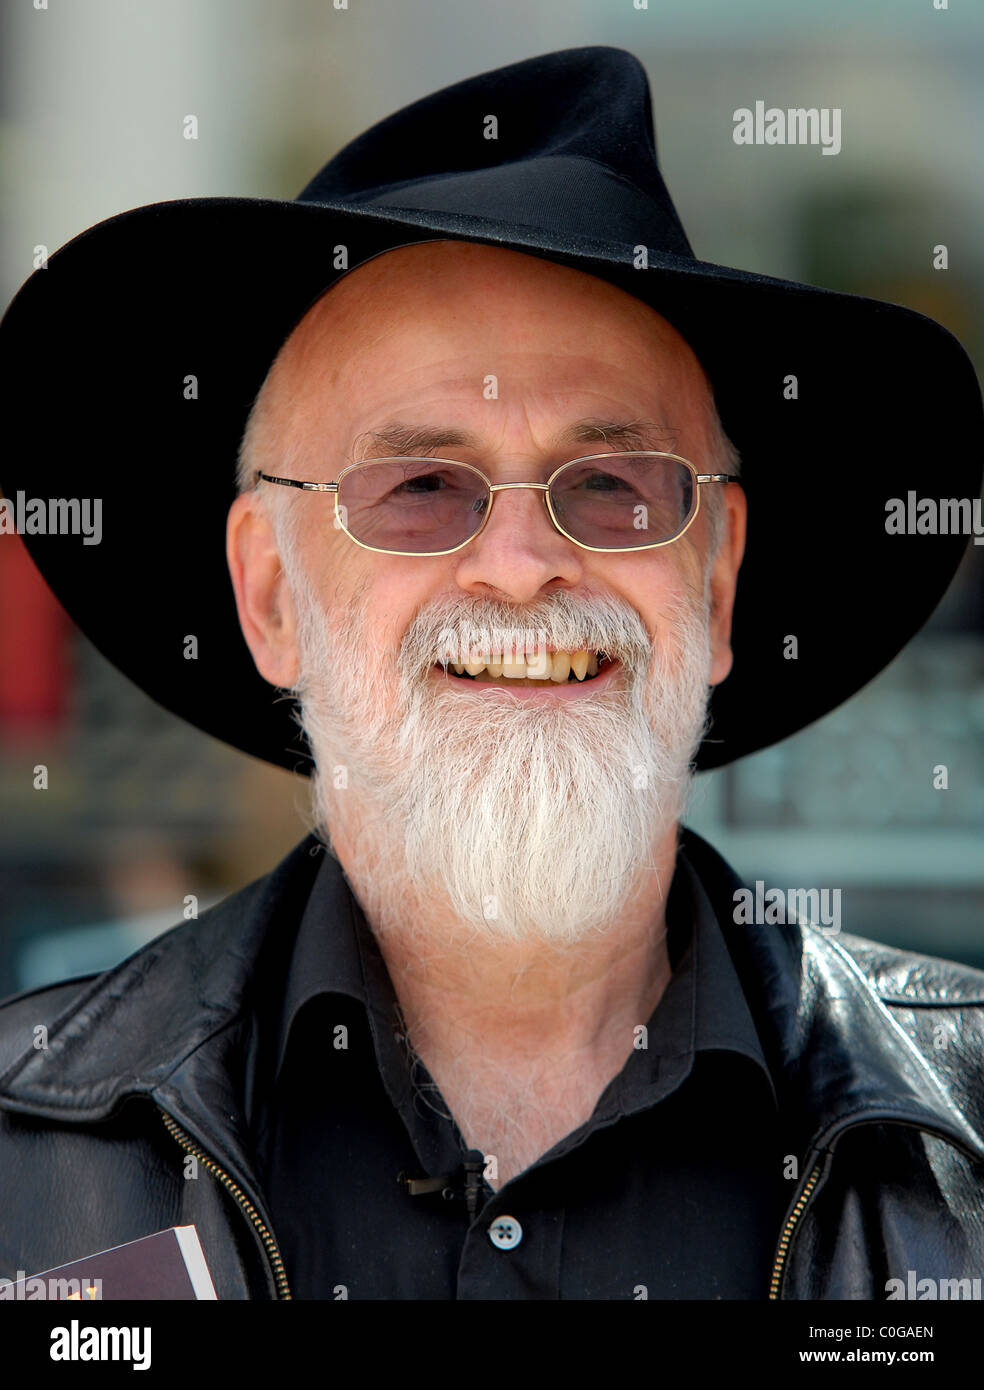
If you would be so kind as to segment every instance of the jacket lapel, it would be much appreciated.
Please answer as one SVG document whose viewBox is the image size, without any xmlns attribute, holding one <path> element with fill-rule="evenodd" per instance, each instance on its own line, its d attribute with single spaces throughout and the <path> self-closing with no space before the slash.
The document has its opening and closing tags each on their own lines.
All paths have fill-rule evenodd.
<svg viewBox="0 0 984 1390">
<path fill-rule="evenodd" d="M 272 958 L 291 942 L 323 851 L 314 836 L 308 836 L 269 874 L 216 905 L 197 920 L 185 922 L 148 944 L 121 964 L 90 982 L 61 1015 L 48 1021 L 48 1054 L 29 1046 L 0 1078 L 0 1105 L 14 1111 L 64 1123 L 106 1121 L 126 1097 L 145 1096 L 172 1115 L 240 1185 L 263 1216 L 264 1205 L 254 1165 L 247 1113 L 252 1098 L 246 1093 L 257 1043 L 255 1012 L 259 990 L 269 981 Z"/>
<path fill-rule="evenodd" d="M 800 1154 L 827 1147 L 843 1128 L 861 1122 L 902 1121 L 941 1135 L 977 1158 L 984 1159 L 984 1139 L 949 1097 L 940 1076 L 878 996 L 877 981 L 868 978 L 836 936 L 825 936 L 819 928 L 789 924 L 747 926 L 734 923 L 735 892 L 746 887 L 722 857 L 694 831 L 684 830 L 680 842 L 710 899 L 752 1009 L 777 1086 L 781 1105 Z"/>
</svg>

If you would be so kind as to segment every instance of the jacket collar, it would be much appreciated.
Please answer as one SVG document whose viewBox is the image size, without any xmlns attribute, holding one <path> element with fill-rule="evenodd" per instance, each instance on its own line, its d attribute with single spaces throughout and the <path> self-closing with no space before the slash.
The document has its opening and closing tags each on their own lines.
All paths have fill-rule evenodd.
<svg viewBox="0 0 984 1390">
<path fill-rule="evenodd" d="M 108 1118 L 127 1096 L 146 1096 L 169 1112 L 219 1161 L 256 1192 L 247 1111 L 257 1052 L 256 1013 L 264 980 L 279 978 L 319 867 L 323 848 L 312 834 L 305 839 L 270 873 L 206 912 L 159 937 L 118 966 L 84 985 L 58 1017 L 48 1020 L 48 1054 L 30 1044 L 0 1078 L 0 1107 L 66 1123 L 94 1123 Z M 693 891 L 708 894 L 757 1024 L 792 1139 L 801 1150 L 824 1147 L 847 1125 L 894 1120 L 929 1129 L 984 1160 L 984 1139 L 948 1096 L 943 1083 L 886 1008 L 850 953 L 815 928 L 796 926 L 737 927 L 733 924 L 734 891 L 745 886 L 721 856 L 693 831 L 682 830 L 680 850 L 697 876 Z"/>
<path fill-rule="evenodd" d="M 48 1052 L 33 1049 L 31 1029 L 26 1027 L 28 1042 L 20 1056 L 0 1077 L 0 1108 L 65 1123 L 92 1123 L 107 1120 L 128 1097 L 145 1097 L 172 1116 L 239 1183 L 269 1225 L 255 1170 L 247 1104 L 256 1063 L 258 1038 L 255 1023 L 263 983 L 277 967 L 278 952 L 291 941 L 324 850 L 311 834 L 270 873 L 205 912 L 200 919 L 183 923 L 154 940 L 114 968 L 86 983 L 58 1015 L 36 1020 L 48 1026 Z"/>
<path fill-rule="evenodd" d="M 700 890 L 708 894 L 762 1034 L 767 1056 L 781 1090 L 780 1103 L 799 1153 L 826 1148 L 842 1130 L 855 1124 L 900 1121 L 940 1134 L 979 1159 L 984 1157 L 984 1116 L 976 1113 L 973 1124 L 949 1096 L 940 1067 L 933 1069 L 880 997 L 895 993 L 871 962 L 878 955 L 902 967 L 904 978 L 913 980 L 897 1003 L 920 1004 L 939 1002 L 938 994 L 919 984 L 918 963 L 939 965 L 947 978 L 944 1003 L 981 1005 L 980 974 L 948 962 L 930 962 L 851 937 L 848 944 L 810 924 L 740 925 L 734 922 L 735 893 L 747 887 L 718 852 L 693 831 L 683 830 L 680 851 L 694 868 Z"/>
</svg>

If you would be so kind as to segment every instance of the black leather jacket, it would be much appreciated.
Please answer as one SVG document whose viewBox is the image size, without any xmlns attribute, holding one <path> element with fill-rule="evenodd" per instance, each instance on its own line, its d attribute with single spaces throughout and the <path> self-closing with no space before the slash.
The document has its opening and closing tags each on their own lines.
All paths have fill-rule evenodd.
<svg viewBox="0 0 984 1390">
<path fill-rule="evenodd" d="M 258 1030 L 253 1008 L 268 971 L 268 943 L 296 925 L 318 866 L 318 843 L 309 836 L 276 869 L 202 915 L 169 931 L 108 972 L 14 996 L 0 1005 L 0 1275 L 33 1274 L 176 1224 L 196 1224 L 220 1299 L 289 1299 L 289 1282 L 255 1171 L 250 1142 Z M 788 1212 L 776 1240 L 771 1286 L 762 1298 L 884 1300 L 889 1278 L 972 1278 L 984 1276 L 984 972 L 806 926 L 734 926 L 731 908 L 741 881 L 706 841 L 684 829 L 680 841 L 716 911 L 755 1017 L 764 1021 L 763 1046 L 775 1076 L 793 1158 Z"/>
</svg>

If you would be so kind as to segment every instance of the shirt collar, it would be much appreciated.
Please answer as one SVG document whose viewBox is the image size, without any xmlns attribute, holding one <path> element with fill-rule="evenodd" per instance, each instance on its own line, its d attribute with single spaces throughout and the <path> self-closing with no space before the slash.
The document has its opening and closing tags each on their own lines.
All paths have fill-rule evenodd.
<svg viewBox="0 0 984 1390">
<path fill-rule="evenodd" d="M 367 1004 L 367 993 L 357 941 L 359 923 L 364 917 L 339 863 L 331 854 L 323 850 L 319 869 L 302 915 L 290 961 L 279 1029 L 276 1059 L 276 1075 L 281 1071 L 292 1027 L 299 1012 L 310 999 L 327 992 L 341 993 Z"/>
<path fill-rule="evenodd" d="M 775 1089 L 752 1012 L 742 987 L 711 901 L 685 850 L 682 846 L 678 853 L 676 879 L 684 876 L 693 908 L 695 960 L 695 1051 L 728 1050 L 742 1053 L 761 1065 L 767 1075 L 775 1097 Z"/>
<path fill-rule="evenodd" d="M 678 1059 L 686 1071 L 693 1052 L 725 1050 L 741 1054 L 761 1066 L 775 1100 L 776 1090 L 752 1015 L 707 892 L 681 844 L 667 904 L 667 943 L 673 974 L 649 1022 L 648 1048 L 665 1060 Z M 385 966 L 367 922 L 336 858 L 325 852 L 302 916 L 289 966 L 277 1044 L 276 1075 L 280 1075 L 294 1021 L 307 1001 L 325 993 L 341 993 L 384 1016 L 394 997 Z"/>
</svg>

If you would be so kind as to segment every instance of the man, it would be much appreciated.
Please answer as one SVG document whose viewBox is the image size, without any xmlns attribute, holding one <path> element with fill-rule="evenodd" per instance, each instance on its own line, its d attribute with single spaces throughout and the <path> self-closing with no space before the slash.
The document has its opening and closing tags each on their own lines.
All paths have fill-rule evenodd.
<svg viewBox="0 0 984 1390">
<path fill-rule="evenodd" d="M 681 822 L 693 768 L 724 762 L 810 722 L 881 668 L 926 616 L 952 576 L 963 542 L 922 547 L 920 572 L 884 539 L 884 487 L 860 461 L 876 437 L 904 483 L 927 479 L 896 412 L 865 406 L 850 369 L 867 363 L 867 387 L 929 380 L 954 454 L 954 490 L 979 486 L 980 397 L 958 343 L 916 314 L 696 263 L 654 165 L 645 83 L 635 59 L 616 50 L 573 50 L 481 76 L 397 114 L 339 154 L 290 209 L 290 236 L 306 238 L 287 305 L 252 301 L 230 266 L 194 321 L 210 415 L 163 404 L 149 455 L 163 465 L 130 525 L 105 526 L 117 549 L 91 564 L 83 595 L 59 549 L 32 547 L 49 580 L 96 641 L 168 706 L 263 757 L 292 760 L 279 691 L 292 691 L 313 764 L 313 833 L 273 872 L 103 975 L 14 998 L 0 1010 L 0 1177 L 19 1200 L 0 1222 L 0 1266 L 37 1271 L 174 1224 L 195 1224 L 220 1298 L 886 1298 L 897 1280 L 980 1277 L 984 1119 L 977 1054 L 984 981 L 978 972 L 788 920 L 742 925 L 740 878 Z M 4 331 L 21 346 L 43 296 L 60 295 L 56 371 L 71 359 L 98 258 L 128 247 L 130 271 L 190 227 L 187 204 L 95 230 L 12 305 Z M 121 521 L 125 448 L 165 375 L 182 373 L 181 307 L 169 321 L 163 290 L 134 368 L 107 332 L 125 381 L 117 425 L 78 383 L 63 419 L 107 422 L 106 460 L 92 464 Z M 721 321 L 741 309 L 748 348 L 764 354 L 783 325 L 813 402 L 779 428 L 775 399 L 736 400 Z M 843 555 L 865 550 L 844 573 L 781 560 L 784 526 L 826 541 L 836 521 Z M 448 133 L 444 165 L 423 137 L 493 111 L 505 148 L 480 155 Z M 122 562 L 149 576 L 139 638 L 96 600 L 117 592 Z M 216 231 L 232 213 L 289 244 L 284 208 L 203 205 Z M 824 387 L 837 381 L 839 453 L 816 430 Z M 212 568 L 221 515 L 239 627 Z M 131 285 L 109 310 L 116 336 L 135 309 Z M 169 508 L 171 474 L 195 487 L 186 510 Z M 91 1196 L 79 1213 L 64 1195 L 83 1171 Z M 176 666 L 176 634 L 207 659 Z M 239 442 L 238 494 L 229 506 L 232 439 Z M 728 399 L 743 466 L 717 412 Z M 780 654 L 792 634 L 805 649 L 803 667 Z M 905 600 L 884 621 L 886 584 Z M 325 289 L 325 237 L 339 273 Z M 772 358 L 771 390 L 781 399 L 781 358 Z M 264 692 L 243 675 L 245 648 Z"/>
<path fill-rule="evenodd" d="M 591 506 L 606 520 L 625 507 L 628 543 L 644 538 L 606 468 L 633 470 L 620 490 L 635 499 L 677 480 L 645 482 L 645 470 L 668 462 L 623 450 L 627 438 L 657 444 L 672 419 L 678 448 L 711 473 L 716 455 L 712 402 L 694 357 L 667 323 L 612 286 L 511 251 L 441 242 L 391 252 L 352 274 L 310 311 L 285 347 L 264 390 L 245 454 L 244 491 L 230 517 L 230 559 L 244 631 L 262 674 L 276 687 L 299 688 L 315 759 L 318 814 L 380 942 L 415 1045 L 473 1148 L 494 1155 L 502 1183 L 587 1119 L 669 982 L 664 897 L 673 876 L 680 802 L 705 719 L 707 691 L 730 667 L 728 632 L 744 528 L 741 489 L 728 489 L 716 556 L 710 552 L 706 508 L 675 544 L 649 550 L 589 551 L 554 528 L 536 488 L 497 493 L 480 534 L 445 556 L 412 558 L 358 549 L 326 513 L 326 500 L 252 487 L 254 468 L 276 468 L 287 452 L 302 476 L 331 470 L 329 438 L 343 447 L 371 436 L 373 456 L 406 441 L 487 468 L 499 485 L 546 476 L 570 457 L 595 456 L 563 491 L 588 517 Z M 451 514 L 457 486 L 468 503 L 470 480 L 426 460 L 409 466 L 422 483 L 406 504 L 409 543 L 431 497 Z M 454 675 L 485 632 L 492 657 L 518 649 L 529 659 Z M 349 475 L 354 491 L 407 466 L 403 459 Z M 455 665 L 436 664 L 447 632 L 460 652 Z M 493 363 L 498 399 L 487 402 L 480 387 Z M 551 660 L 551 673 L 529 678 L 538 652 Z M 578 651 L 606 657 L 573 673 Z M 349 527 L 363 523 L 350 503 Z"/>
</svg>

